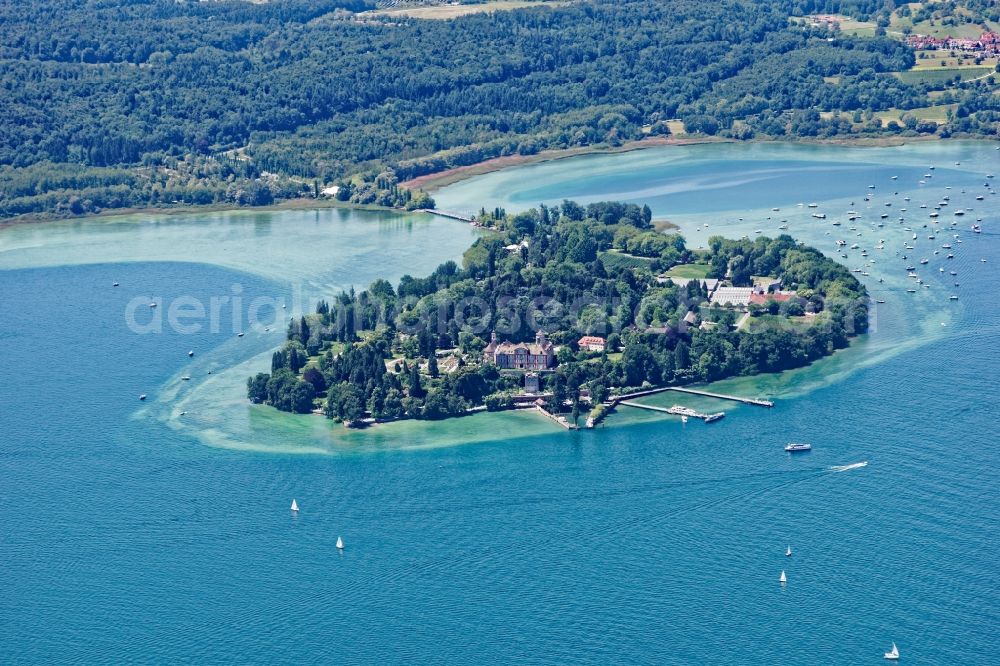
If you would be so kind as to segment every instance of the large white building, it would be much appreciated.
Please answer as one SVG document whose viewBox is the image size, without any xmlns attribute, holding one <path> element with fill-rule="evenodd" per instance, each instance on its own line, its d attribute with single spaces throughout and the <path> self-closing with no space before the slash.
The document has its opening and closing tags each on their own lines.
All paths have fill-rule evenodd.
<svg viewBox="0 0 1000 666">
<path fill-rule="evenodd" d="M 750 304 L 752 295 L 754 291 L 752 287 L 737 287 L 726 286 L 719 287 L 711 294 L 710 303 L 714 305 L 740 307 L 746 307 Z"/>
</svg>

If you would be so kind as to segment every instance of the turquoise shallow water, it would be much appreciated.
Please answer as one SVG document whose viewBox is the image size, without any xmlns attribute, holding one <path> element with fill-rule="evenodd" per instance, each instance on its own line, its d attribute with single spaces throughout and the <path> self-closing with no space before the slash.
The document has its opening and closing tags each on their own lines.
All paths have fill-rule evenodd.
<svg viewBox="0 0 1000 666">
<path fill-rule="evenodd" d="M 435 425 L 404 424 L 350 437 L 321 419 L 288 417 L 243 404 L 240 385 L 249 371 L 262 368 L 282 332 L 253 329 L 236 339 L 229 311 L 222 309 L 218 333 L 136 335 L 124 325 L 123 312 L 132 296 L 211 298 L 241 286 L 241 297 L 310 295 L 389 272 L 420 274 L 472 243 L 467 227 L 420 218 L 281 213 L 268 217 L 216 216 L 204 221 L 125 220 L 112 232 L 94 222 L 0 231 L 0 338 L 7 377 L 0 390 L 0 663 L 242 662 L 655 663 L 877 663 L 894 640 L 909 664 L 995 663 L 1000 656 L 1000 502 L 996 420 L 1000 309 L 987 295 L 997 292 L 998 197 L 974 201 L 986 171 L 1000 171 L 990 145 L 946 145 L 873 152 L 859 180 L 836 181 L 857 154 L 791 150 L 784 156 L 710 152 L 663 160 L 694 159 L 707 179 L 739 162 L 746 178 L 759 168 L 786 172 L 752 209 L 702 194 L 713 207 L 672 210 L 669 195 L 655 205 L 683 226 L 750 234 L 766 224 L 772 205 L 787 209 L 791 232 L 832 251 L 828 229 L 793 204 L 816 199 L 832 214 L 877 182 L 876 211 L 885 187 L 929 200 L 947 196 L 970 207 L 952 260 L 944 260 L 923 237 L 930 288 L 910 296 L 895 245 L 910 235 L 865 217 L 864 244 L 880 233 L 888 242 L 867 280 L 884 294 L 873 333 L 847 352 L 797 373 L 725 383 L 728 390 L 777 396 L 774 410 L 721 405 L 728 417 L 711 426 L 622 411 L 597 432 L 557 433 L 531 415 L 485 415 Z M 645 181 L 671 177 L 650 150 L 625 170 Z M 611 174 L 587 188 L 618 192 L 616 156 L 590 167 Z M 802 170 L 830 183 L 824 196 L 792 188 Z M 780 447 L 797 438 L 813 442 L 814 452 L 789 458 Z M 956 265 L 961 301 L 946 300 L 953 287 L 936 268 Z M 936 163 L 933 191 L 912 181 Z M 837 473 L 828 467 L 868 459 L 867 468 Z M 969 215 L 983 216 L 984 234 L 968 233 Z M 283 278 L 282 263 L 298 252 L 303 259 Z M 292 496 L 303 508 L 296 518 L 287 511 Z M 332 546 L 338 534 L 348 543 L 341 555 Z"/>
</svg>

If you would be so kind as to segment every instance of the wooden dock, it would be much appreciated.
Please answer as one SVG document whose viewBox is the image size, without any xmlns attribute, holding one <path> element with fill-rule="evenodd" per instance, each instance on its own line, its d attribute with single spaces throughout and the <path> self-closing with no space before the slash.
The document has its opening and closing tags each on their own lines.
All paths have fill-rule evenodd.
<svg viewBox="0 0 1000 666">
<path fill-rule="evenodd" d="M 707 423 L 711 423 L 724 417 L 726 413 L 720 412 L 709 414 L 701 413 L 693 409 L 678 405 L 674 405 L 669 408 L 654 406 L 628 401 L 621 401 L 619 404 L 631 407 L 664 413 L 701 419 Z"/>
</svg>

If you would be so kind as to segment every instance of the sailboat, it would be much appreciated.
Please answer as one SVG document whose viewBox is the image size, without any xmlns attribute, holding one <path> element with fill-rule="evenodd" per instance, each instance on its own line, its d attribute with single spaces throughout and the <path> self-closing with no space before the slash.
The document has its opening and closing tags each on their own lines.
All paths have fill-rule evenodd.
<svg viewBox="0 0 1000 666">
<path fill-rule="evenodd" d="M 344 544 L 342 539 L 339 535 L 336 543 L 336 547 L 339 551 L 344 549 Z"/>
<path fill-rule="evenodd" d="M 790 546 L 788 546 L 785 553 L 786 557 L 791 557 L 792 555 L 792 550 Z"/>
<path fill-rule="evenodd" d="M 784 570 L 782 570 L 780 575 L 779 582 L 783 585 L 787 583 L 787 579 L 786 574 Z"/>
<path fill-rule="evenodd" d="M 899 652 L 897 646 L 893 641 L 892 646 L 892 651 L 884 653 L 884 658 L 888 660 L 892 660 L 894 661 L 899 660 Z"/>
<path fill-rule="evenodd" d="M 290 507 L 292 512 L 296 512 L 296 514 L 299 510 L 299 508 L 295 499 L 293 499 Z"/>
</svg>

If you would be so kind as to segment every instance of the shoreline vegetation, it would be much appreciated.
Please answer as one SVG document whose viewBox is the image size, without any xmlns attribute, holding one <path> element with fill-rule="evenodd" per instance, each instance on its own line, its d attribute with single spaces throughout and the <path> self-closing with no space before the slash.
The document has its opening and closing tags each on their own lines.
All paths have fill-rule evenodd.
<svg viewBox="0 0 1000 666">
<path fill-rule="evenodd" d="M 280 3 L 113 3 L 40 0 L 7 6 L 0 46 L 5 91 L 0 106 L 0 220 L 76 217 L 90 213 L 190 205 L 253 207 L 332 196 L 340 202 L 408 209 L 433 208 L 432 199 L 414 184 L 441 184 L 500 166 L 592 152 L 630 150 L 657 142 L 776 140 L 912 140 L 924 137 L 996 138 L 1000 123 L 994 43 L 984 39 L 959 43 L 910 40 L 905 31 L 932 28 L 937 35 L 953 26 L 969 35 L 997 24 L 996 3 L 968 0 L 933 8 L 894 7 L 879 0 L 777 0 L 767 3 L 703 0 L 591 0 L 470 14 L 447 21 L 364 14 L 379 7 L 375 0 L 285 0 Z M 38 37 L 40 23 L 58 39 Z"/>
<path fill-rule="evenodd" d="M 824 139 L 799 137 L 775 139 L 760 137 L 744 140 L 700 136 L 656 137 L 640 139 L 620 146 L 611 146 L 600 144 L 569 149 L 557 149 L 530 155 L 512 155 L 488 159 L 478 163 L 424 175 L 398 184 L 401 188 L 421 190 L 429 194 L 448 186 L 467 179 L 525 165 L 555 161 L 583 156 L 625 153 L 670 146 L 688 146 L 725 143 L 768 144 L 772 143 L 866 147 L 902 146 L 914 142 L 942 141 L 946 140 L 934 135 L 915 137 L 847 137 Z M 282 199 L 266 205 L 242 205 L 230 203 L 186 204 L 165 204 L 158 206 L 116 208 L 70 215 L 54 215 L 50 213 L 35 213 L 0 219 L 0 229 L 14 225 L 76 220 L 123 217 L 137 215 L 154 215 L 175 216 L 204 213 L 284 211 L 282 210 L 343 209 L 401 213 L 422 212 L 399 207 L 342 201 L 332 196 L 313 196 Z M 676 225 L 666 220 L 653 220 L 653 225 L 660 229 L 676 229 Z M 971 137 L 963 140 L 989 140 L 983 137 Z"/>
<path fill-rule="evenodd" d="M 464 253 L 461 266 L 450 260 L 425 277 L 404 276 L 396 287 L 380 278 L 359 294 L 352 289 L 317 305 L 316 313 L 290 320 L 285 345 L 273 354 L 270 370 L 248 378 L 247 399 L 288 412 L 320 414 L 353 428 L 404 418 L 434 420 L 483 411 L 539 408 L 565 427 L 574 429 L 588 412 L 590 424 L 603 418 L 609 398 L 626 393 L 799 368 L 845 347 L 868 327 L 868 293 L 846 267 L 787 236 L 736 240 L 712 237 L 707 250 L 689 250 L 681 236 L 654 230 L 649 207 L 613 202 L 582 205 L 566 201 L 513 215 L 499 208 L 481 213 L 481 225 L 496 232 L 480 238 Z"/>
</svg>

